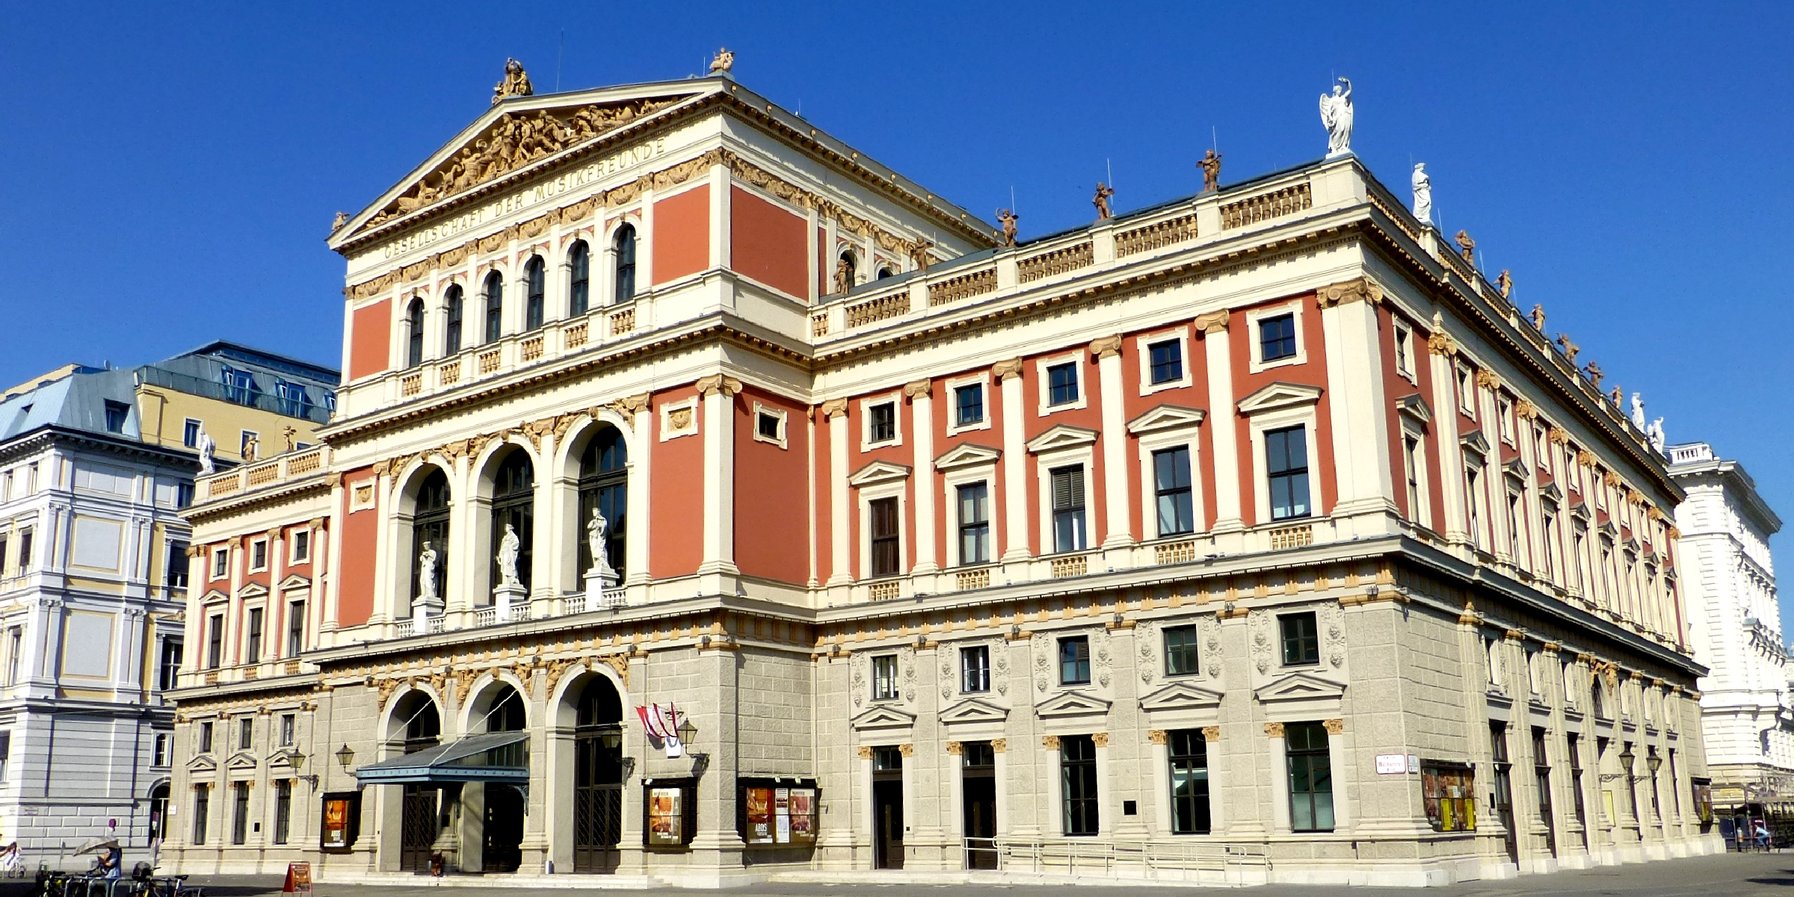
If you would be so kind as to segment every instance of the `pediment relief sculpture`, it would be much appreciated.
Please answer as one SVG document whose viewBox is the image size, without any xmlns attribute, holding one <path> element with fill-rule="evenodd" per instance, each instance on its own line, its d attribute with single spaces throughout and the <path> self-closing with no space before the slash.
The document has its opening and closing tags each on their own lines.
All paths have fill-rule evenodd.
<svg viewBox="0 0 1794 897">
<path fill-rule="evenodd" d="M 540 110 L 509 112 L 499 117 L 484 133 L 471 140 L 438 169 L 422 177 L 369 221 L 367 227 L 374 227 L 491 180 L 636 121 L 677 102 L 680 98 L 641 99 L 615 104 L 582 106 L 568 115 L 562 110 Z"/>
</svg>

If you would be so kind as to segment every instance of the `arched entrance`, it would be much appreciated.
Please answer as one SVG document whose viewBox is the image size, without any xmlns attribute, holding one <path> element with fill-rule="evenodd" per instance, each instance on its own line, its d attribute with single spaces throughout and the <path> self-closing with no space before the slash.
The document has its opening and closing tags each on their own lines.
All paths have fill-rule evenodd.
<svg viewBox="0 0 1794 897">
<path fill-rule="evenodd" d="M 574 872 L 613 872 L 620 859 L 618 848 L 622 834 L 622 791 L 625 775 L 622 746 L 622 700 L 614 685 L 603 676 L 589 675 L 578 685 L 573 701 L 575 713 L 574 814 Z"/>
<path fill-rule="evenodd" d="M 521 844 L 524 827 L 524 797 L 519 789 L 506 784 L 488 783 L 483 786 L 482 871 L 489 873 L 515 873 L 521 865 Z M 522 696 L 510 685 L 501 685 L 495 690 L 485 715 L 485 731 L 489 733 L 526 731 L 525 705 Z"/>
<path fill-rule="evenodd" d="M 156 850 L 165 841 L 167 828 L 167 812 L 169 800 L 170 787 L 167 779 L 156 783 L 149 791 L 149 842 Z"/>
<path fill-rule="evenodd" d="M 428 872 L 430 857 L 441 829 L 439 805 L 441 795 L 438 785 L 414 783 L 403 785 L 401 808 L 400 871 Z M 411 754 L 438 746 L 441 729 L 440 714 L 434 701 L 425 693 L 413 691 L 403 696 L 396 706 L 390 738 L 400 741 L 403 753 Z"/>
</svg>

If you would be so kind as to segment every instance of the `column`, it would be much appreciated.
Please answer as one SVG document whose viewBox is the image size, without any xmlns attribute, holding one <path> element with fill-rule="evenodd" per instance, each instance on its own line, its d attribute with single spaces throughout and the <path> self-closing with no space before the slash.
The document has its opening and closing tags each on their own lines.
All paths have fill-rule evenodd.
<svg viewBox="0 0 1794 897">
<path fill-rule="evenodd" d="M 915 525 L 914 574 L 936 573 L 939 568 L 936 553 L 935 474 L 933 463 L 934 452 L 931 384 L 927 379 L 906 384 L 902 393 L 910 399 L 912 414 L 911 428 L 913 451 L 913 504 Z"/>
<path fill-rule="evenodd" d="M 719 374 L 699 379 L 697 388 L 703 402 L 704 424 L 705 503 L 703 527 L 703 560 L 699 568 L 700 573 L 738 574 L 739 570 L 733 562 L 734 505 L 733 500 L 734 464 L 734 432 L 733 397 L 741 391 L 741 381 Z"/>
<path fill-rule="evenodd" d="M 1434 332 L 1428 340 L 1433 386 L 1433 436 L 1437 440 L 1440 462 L 1439 486 L 1445 513 L 1442 530 L 1449 541 L 1460 544 L 1468 541 L 1464 464 L 1458 429 L 1458 402 L 1456 394 L 1454 363 L 1457 347 L 1455 341 L 1443 331 L 1443 320 L 1436 315 L 1434 321 Z"/>
<path fill-rule="evenodd" d="M 1029 490 L 1026 472 L 1027 455 L 1024 422 L 1026 403 L 1023 395 L 1022 360 L 1018 358 L 1000 362 L 993 366 L 992 375 L 1000 384 L 1002 401 L 1003 451 L 1002 455 L 1005 507 L 1005 523 L 1002 534 L 1005 542 L 1001 560 L 1006 563 L 1028 559 L 1031 555 L 1028 539 L 1027 514 L 1027 497 Z"/>
<path fill-rule="evenodd" d="M 650 580 L 651 491 L 652 481 L 651 462 L 653 455 L 652 411 L 649 393 L 623 398 L 612 405 L 612 409 L 632 420 L 629 443 L 627 510 L 630 524 L 627 534 L 625 548 L 626 586 L 645 586 Z"/>
<path fill-rule="evenodd" d="M 830 449 L 830 504 L 831 574 L 828 580 L 829 586 L 846 585 L 852 582 L 850 559 L 850 516 L 848 474 L 849 453 L 848 402 L 844 399 L 836 399 L 824 403 L 819 411 L 828 422 Z"/>
<path fill-rule="evenodd" d="M 1198 316 L 1193 323 L 1203 335 L 1211 412 L 1206 420 L 1211 430 L 1215 476 L 1215 523 L 1213 531 L 1217 533 L 1237 532 L 1243 529 L 1243 524 L 1236 428 L 1236 415 L 1229 336 L 1229 312 L 1224 309 Z"/>
<path fill-rule="evenodd" d="M 1366 276 L 1319 290 L 1318 301 L 1326 344 L 1329 417 L 1338 491 L 1334 517 L 1366 515 L 1374 519 L 1340 522 L 1342 538 L 1391 531 L 1396 510 L 1391 470 L 1387 404 L 1376 306 L 1383 298 L 1381 288 Z"/>
<path fill-rule="evenodd" d="M 1100 546 L 1106 551 L 1131 547 L 1136 541 L 1131 530 L 1130 499 L 1134 492 L 1129 479 L 1130 466 L 1127 462 L 1127 439 L 1124 387 L 1125 383 L 1120 352 L 1122 340 L 1118 334 L 1092 341 L 1089 346 L 1090 354 L 1097 359 L 1103 432 L 1101 438 L 1105 500 L 1105 536 Z M 1114 558 L 1107 563 L 1110 569 L 1120 566 Z"/>
<path fill-rule="evenodd" d="M 269 529 L 265 535 L 268 541 L 269 560 L 268 569 L 268 598 L 266 602 L 263 657 L 287 659 L 285 634 L 289 625 L 286 620 L 287 604 L 284 593 L 280 586 L 287 558 L 284 530 L 278 526 Z"/>
<path fill-rule="evenodd" d="M 320 635 L 337 631 L 340 601 L 341 577 L 331 573 L 324 576 L 324 606 L 320 626 Z M 334 473 L 330 475 L 331 483 L 329 513 L 332 517 L 345 514 L 346 494 L 341 473 Z M 342 557 L 342 525 L 332 525 L 327 528 L 329 569 L 333 572 L 338 565 L 338 559 Z M 321 647 L 329 647 L 332 643 L 320 638 L 317 644 Z M 318 562 L 314 558 L 314 571 L 322 572 L 324 568 L 316 566 Z M 203 582 L 197 578 L 191 578 L 189 583 L 198 584 Z"/>
</svg>

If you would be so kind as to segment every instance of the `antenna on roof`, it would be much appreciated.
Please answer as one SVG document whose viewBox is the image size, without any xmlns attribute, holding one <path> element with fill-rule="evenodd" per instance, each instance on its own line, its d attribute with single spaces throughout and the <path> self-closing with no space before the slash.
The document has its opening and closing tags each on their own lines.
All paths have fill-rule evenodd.
<svg viewBox="0 0 1794 897">
<path fill-rule="evenodd" d="M 1113 177 L 1111 160 L 1106 157 L 1105 160 L 1106 173 L 1108 179 L 1106 183 L 1111 189 L 1115 186 Z"/>
<path fill-rule="evenodd" d="M 560 92 L 560 87 L 562 67 L 562 62 L 564 58 L 564 27 L 559 31 L 559 41 L 557 49 L 557 60 L 555 84 L 554 89 L 556 93 Z"/>
<path fill-rule="evenodd" d="M 1012 213 L 1017 211 L 1017 206 L 1014 187 L 1010 185 L 1011 201 L 1010 209 Z"/>
<path fill-rule="evenodd" d="M 1211 125 L 1211 149 L 1214 149 L 1218 154 L 1218 132 L 1215 126 Z"/>
</svg>

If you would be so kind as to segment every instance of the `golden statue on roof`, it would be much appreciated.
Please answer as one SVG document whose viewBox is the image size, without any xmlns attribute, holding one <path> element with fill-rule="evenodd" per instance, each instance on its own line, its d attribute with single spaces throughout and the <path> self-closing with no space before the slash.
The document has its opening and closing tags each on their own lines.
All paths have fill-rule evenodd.
<svg viewBox="0 0 1794 897">
<path fill-rule="evenodd" d="M 507 58 L 504 77 L 494 86 L 492 101 L 494 105 L 509 97 L 516 96 L 533 96 L 533 87 L 529 78 L 520 62 L 514 58 Z"/>
<path fill-rule="evenodd" d="M 734 60 L 734 53 L 725 47 L 720 48 L 710 64 L 709 70 L 710 74 L 727 74 L 731 72 Z"/>
</svg>

